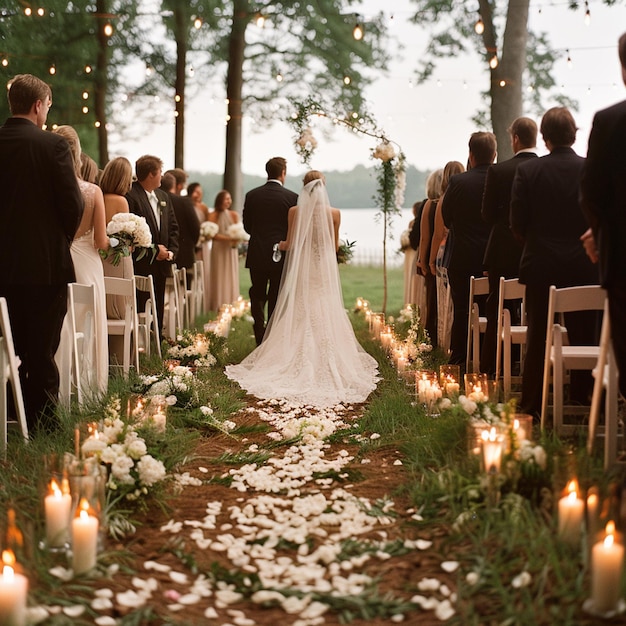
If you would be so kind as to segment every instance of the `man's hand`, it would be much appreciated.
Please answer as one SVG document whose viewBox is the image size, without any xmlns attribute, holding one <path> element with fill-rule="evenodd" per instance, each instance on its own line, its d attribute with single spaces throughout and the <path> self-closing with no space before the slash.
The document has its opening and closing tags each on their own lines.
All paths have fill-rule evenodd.
<svg viewBox="0 0 626 626">
<path fill-rule="evenodd" d="M 157 254 L 156 259 L 157 261 L 161 261 L 168 260 L 169 258 L 169 252 L 166 247 L 162 244 L 157 244 L 158 253 Z"/>
<path fill-rule="evenodd" d="M 586 253 L 592 263 L 597 263 L 599 258 L 595 240 L 593 233 L 590 227 L 580 238 Z"/>
</svg>

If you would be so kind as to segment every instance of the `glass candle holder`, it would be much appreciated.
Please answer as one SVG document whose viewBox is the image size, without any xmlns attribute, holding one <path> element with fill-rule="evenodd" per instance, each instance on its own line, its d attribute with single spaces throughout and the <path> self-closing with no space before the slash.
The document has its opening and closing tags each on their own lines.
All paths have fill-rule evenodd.
<svg viewBox="0 0 626 626">
<path fill-rule="evenodd" d="M 476 402 L 483 402 L 487 400 L 488 387 L 487 383 L 488 379 L 486 374 L 472 373 L 466 373 L 464 376 L 465 394 L 468 398 Z"/>
<path fill-rule="evenodd" d="M 439 414 L 437 406 L 438 401 L 442 396 L 442 392 L 440 387 L 437 373 L 429 370 L 418 370 L 416 373 L 416 394 L 417 400 L 424 408 L 428 416 L 435 416 Z"/>
<path fill-rule="evenodd" d="M 460 382 L 461 378 L 459 365 L 441 365 L 439 368 L 439 382 L 443 395 L 447 397 L 457 397 L 460 393 Z"/>
</svg>

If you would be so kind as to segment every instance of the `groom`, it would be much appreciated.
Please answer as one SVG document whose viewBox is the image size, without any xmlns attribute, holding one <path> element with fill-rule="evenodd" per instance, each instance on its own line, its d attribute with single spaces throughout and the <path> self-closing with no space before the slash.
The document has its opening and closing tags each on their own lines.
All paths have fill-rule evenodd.
<svg viewBox="0 0 626 626">
<path fill-rule="evenodd" d="M 272 261 L 273 245 L 286 239 L 288 209 L 297 204 L 298 194 L 284 188 L 286 173 L 286 160 L 281 157 L 273 157 L 265 165 L 268 179 L 263 186 L 253 189 L 246 194 L 243 211 L 243 227 L 250 235 L 246 263 L 246 267 L 250 270 L 251 286 L 249 292 L 255 338 L 258 346 L 263 339 L 265 328 L 265 302 L 268 306 L 268 321 L 276 304 L 283 266 L 284 258 L 277 262 Z"/>
</svg>

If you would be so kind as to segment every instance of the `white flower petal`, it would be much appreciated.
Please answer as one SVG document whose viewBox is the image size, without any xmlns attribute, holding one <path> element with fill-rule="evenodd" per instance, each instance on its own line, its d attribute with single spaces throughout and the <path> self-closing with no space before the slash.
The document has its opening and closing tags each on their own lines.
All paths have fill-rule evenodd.
<svg viewBox="0 0 626 626">
<path fill-rule="evenodd" d="M 441 565 L 442 569 L 447 572 L 451 573 L 457 570 L 459 566 L 459 562 L 457 561 L 445 561 L 441 563 Z"/>
</svg>

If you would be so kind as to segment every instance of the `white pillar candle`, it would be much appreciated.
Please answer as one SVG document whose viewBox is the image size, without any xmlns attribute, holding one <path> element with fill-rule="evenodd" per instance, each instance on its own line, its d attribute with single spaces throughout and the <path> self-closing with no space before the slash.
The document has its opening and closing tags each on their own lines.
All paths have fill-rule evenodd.
<svg viewBox="0 0 626 626">
<path fill-rule="evenodd" d="M 575 546 L 580 542 L 582 525 L 584 510 L 584 502 L 578 495 L 576 480 L 573 480 L 568 483 L 567 494 L 559 500 L 558 507 L 558 535 L 565 541 Z"/>
<path fill-rule="evenodd" d="M 0 623 L 4 626 L 26 626 L 26 604 L 28 588 L 28 581 L 26 577 L 20 574 L 15 572 L 13 567 L 5 564 L 0 579 Z"/>
<path fill-rule="evenodd" d="M 160 432 L 165 432 L 166 428 L 166 416 L 160 409 L 152 415 L 152 420 L 157 431 Z"/>
<path fill-rule="evenodd" d="M 503 448 L 503 444 L 502 437 L 497 434 L 495 427 L 491 427 L 491 429 L 483 431 L 482 436 L 482 444 L 484 467 L 487 473 L 500 471 Z"/>
<path fill-rule="evenodd" d="M 607 533 L 605 538 L 594 545 L 592 549 L 591 567 L 592 583 L 592 590 L 591 597 L 594 610 L 601 613 L 606 613 L 616 609 L 620 596 L 620 592 L 624 553 L 624 546 L 616 541 L 614 523 L 610 521 L 607 525 Z"/>
<path fill-rule="evenodd" d="M 50 493 L 44 499 L 46 526 L 46 537 L 47 547 L 52 548 L 58 548 L 64 546 L 67 541 L 67 533 L 69 528 L 72 499 L 70 493 L 63 493 L 54 479 L 50 482 Z"/>
<path fill-rule="evenodd" d="M 79 513 L 72 521 L 72 565 L 75 575 L 82 574 L 87 572 L 95 567 L 97 556 L 97 546 L 99 522 L 95 516 L 89 514 L 88 509 L 88 504 L 86 500 L 81 500 L 79 507 Z"/>
<path fill-rule="evenodd" d="M 400 355 L 397 358 L 397 370 L 398 372 L 402 372 L 406 370 L 407 360 L 406 356 Z"/>
</svg>

